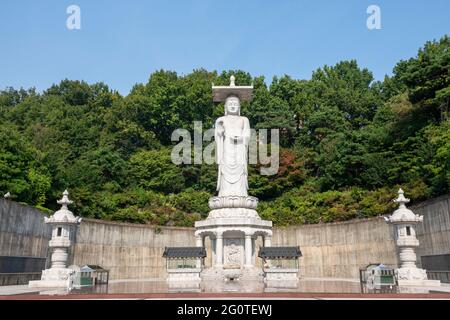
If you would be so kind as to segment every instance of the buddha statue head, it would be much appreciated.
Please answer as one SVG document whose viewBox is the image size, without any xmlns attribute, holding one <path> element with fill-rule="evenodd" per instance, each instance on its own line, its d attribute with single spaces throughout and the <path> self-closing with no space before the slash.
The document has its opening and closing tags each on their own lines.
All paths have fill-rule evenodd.
<svg viewBox="0 0 450 320">
<path fill-rule="evenodd" d="M 227 97 L 225 101 L 225 115 L 240 115 L 240 100 L 237 96 L 233 95 L 231 95 Z"/>
</svg>

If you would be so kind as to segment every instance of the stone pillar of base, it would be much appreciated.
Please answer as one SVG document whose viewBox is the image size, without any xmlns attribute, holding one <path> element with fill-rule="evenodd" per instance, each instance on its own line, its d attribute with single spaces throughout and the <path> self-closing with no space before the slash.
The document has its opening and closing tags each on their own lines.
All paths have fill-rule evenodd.
<svg viewBox="0 0 450 320">
<path fill-rule="evenodd" d="M 248 268 L 251 267 L 252 267 L 252 240 L 251 235 L 247 234 L 245 236 L 245 245 L 244 249 L 245 253 L 245 264 L 244 266 Z"/>
<path fill-rule="evenodd" d="M 223 263 L 223 238 L 222 234 L 217 234 L 216 243 L 216 267 L 222 267 Z"/>
<path fill-rule="evenodd" d="M 266 236 L 264 239 L 264 246 L 267 247 L 271 247 L 271 238 L 270 236 Z"/>
<path fill-rule="evenodd" d="M 203 247 L 203 238 L 201 236 L 197 236 L 199 237 L 196 237 L 196 246 L 199 247 Z"/>
<path fill-rule="evenodd" d="M 197 236 L 196 239 L 196 246 L 199 247 L 203 247 L 203 240 L 202 236 Z M 201 268 L 202 265 L 201 260 L 200 258 L 197 258 L 196 264 L 196 268 Z"/>
</svg>

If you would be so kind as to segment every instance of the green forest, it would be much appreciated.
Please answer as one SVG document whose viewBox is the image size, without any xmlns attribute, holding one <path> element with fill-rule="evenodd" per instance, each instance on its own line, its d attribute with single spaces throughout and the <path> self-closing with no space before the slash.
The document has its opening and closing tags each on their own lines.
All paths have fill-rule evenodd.
<svg viewBox="0 0 450 320">
<path fill-rule="evenodd" d="M 170 226 L 190 226 L 208 214 L 208 198 L 215 194 L 217 171 L 216 165 L 174 165 L 169 156 L 175 143 L 170 141 L 171 133 L 178 128 L 193 129 L 193 121 L 202 121 L 205 130 L 212 127 L 215 119 L 223 114 L 223 104 L 213 104 L 210 85 L 228 85 L 230 74 L 236 75 L 236 85 L 254 85 L 253 101 L 242 103 L 242 115 L 249 117 L 252 128 L 280 128 L 280 167 L 277 175 L 265 176 L 259 174 L 258 165 L 249 165 L 249 192 L 260 199 L 258 210 L 261 217 L 273 221 L 277 226 L 320 223 L 376 216 L 391 212 L 396 204 L 392 202 L 400 185 L 413 203 L 448 193 L 450 189 L 450 122 L 449 118 L 450 82 L 450 38 L 446 35 L 440 39 L 425 43 L 415 56 L 397 63 L 383 81 L 375 81 L 372 73 L 354 60 L 342 61 L 332 66 L 324 66 L 313 72 L 310 79 L 294 79 L 287 75 L 267 81 L 263 76 L 254 76 L 243 70 L 211 71 L 200 69 L 184 76 L 172 71 L 161 70 L 151 74 L 147 83 L 136 83 L 128 95 L 123 96 L 103 83 L 89 84 L 83 81 L 63 80 L 40 93 L 33 89 L 5 88 L 0 94 L 0 195 L 10 192 L 12 200 L 30 205 L 48 213 L 60 207 L 56 203 L 65 188 L 69 190 L 74 214 L 99 219 Z"/>
</svg>

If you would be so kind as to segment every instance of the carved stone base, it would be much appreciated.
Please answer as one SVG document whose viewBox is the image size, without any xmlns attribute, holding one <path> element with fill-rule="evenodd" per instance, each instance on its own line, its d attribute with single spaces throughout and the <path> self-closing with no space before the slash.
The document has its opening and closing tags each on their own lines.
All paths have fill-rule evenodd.
<svg viewBox="0 0 450 320">
<path fill-rule="evenodd" d="M 398 282 L 398 286 L 440 286 L 440 280 L 428 280 L 427 277 L 426 270 L 418 268 L 400 268 L 396 270 Z"/>
<path fill-rule="evenodd" d="M 74 270 L 64 268 L 62 269 L 57 269 L 53 268 L 51 269 L 47 269 L 42 271 L 41 280 L 33 281 L 29 281 L 29 288 L 57 288 L 61 287 L 70 288 L 72 285 L 72 277 L 71 277 L 74 272 Z"/>
<path fill-rule="evenodd" d="M 210 198 L 209 203 L 211 210 L 207 219 L 195 222 L 197 243 L 202 244 L 204 237 L 209 237 L 213 242 L 213 250 L 214 254 L 212 267 L 203 271 L 201 276 L 203 281 L 212 283 L 216 286 L 230 285 L 238 283 L 253 283 L 262 284 L 263 277 L 260 268 L 255 268 L 256 252 L 257 251 L 256 244 L 258 237 L 263 237 L 266 246 L 270 246 L 272 234 L 272 222 L 260 218 L 256 210 L 258 199 L 250 196 L 227 196 L 223 197 L 214 197 Z M 242 287 L 238 290 L 242 291 Z"/>
<path fill-rule="evenodd" d="M 396 270 L 398 280 L 427 280 L 427 277 L 426 270 L 417 268 L 400 268 Z"/>
</svg>

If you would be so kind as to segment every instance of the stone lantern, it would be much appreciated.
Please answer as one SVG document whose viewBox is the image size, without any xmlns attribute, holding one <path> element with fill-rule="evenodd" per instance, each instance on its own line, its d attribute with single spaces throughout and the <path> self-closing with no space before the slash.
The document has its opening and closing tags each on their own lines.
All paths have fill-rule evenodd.
<svg viewBox="0 0 450 320">
<path fill-rule="evenodd" d="M 69 193 L 65 189 L 62 199 L 57 201 L 57 203 L 62 205 L 61 209 L 57 211 L 51 216 L 49 218 L 45 217 L 45 223 L 51 225 L 52 229 L 52 237 L 49 243 L 49 247 L 52 253 L 51 256 L 51 265 L 50 269 L 43 270 L 41 280 L 28 282 L 30 287 L 69 287 L 70 283 L 70 275 L 72 274 L 73 270 L 67 268 L 68 252 L 72 241 L 71 236 L 74 232 L 76 226 L 83 220 L 79 217 L 75 217 L 72 212 L 68 209 L 68 205 L 74 203 L 68 197 Z"/>
<path fill-rule="evenodd" d="M 416 267 L 416 259 L 417 261 L 415 250 L 419 245 L 419 241 L 416 236 L 416 228 L 419 223 L 423 222 L 423 216 L 414 213 L 405 206 L 410 200 L 404 197 L 404 191 L 399 188 L 398 197 L 393 201 L 399 204 L 399 208 L 390 216 L 385 218 L 386 221 L 394 226 L 395 238 L 398 249 L 400 263 L 400 267 L 396 271 L 399 285 L 416 285 L 420 286 L 429 285 L 439 285 L 441 281 L 435 280 L 427 280 L 426 270 Z"/>
</svg>

